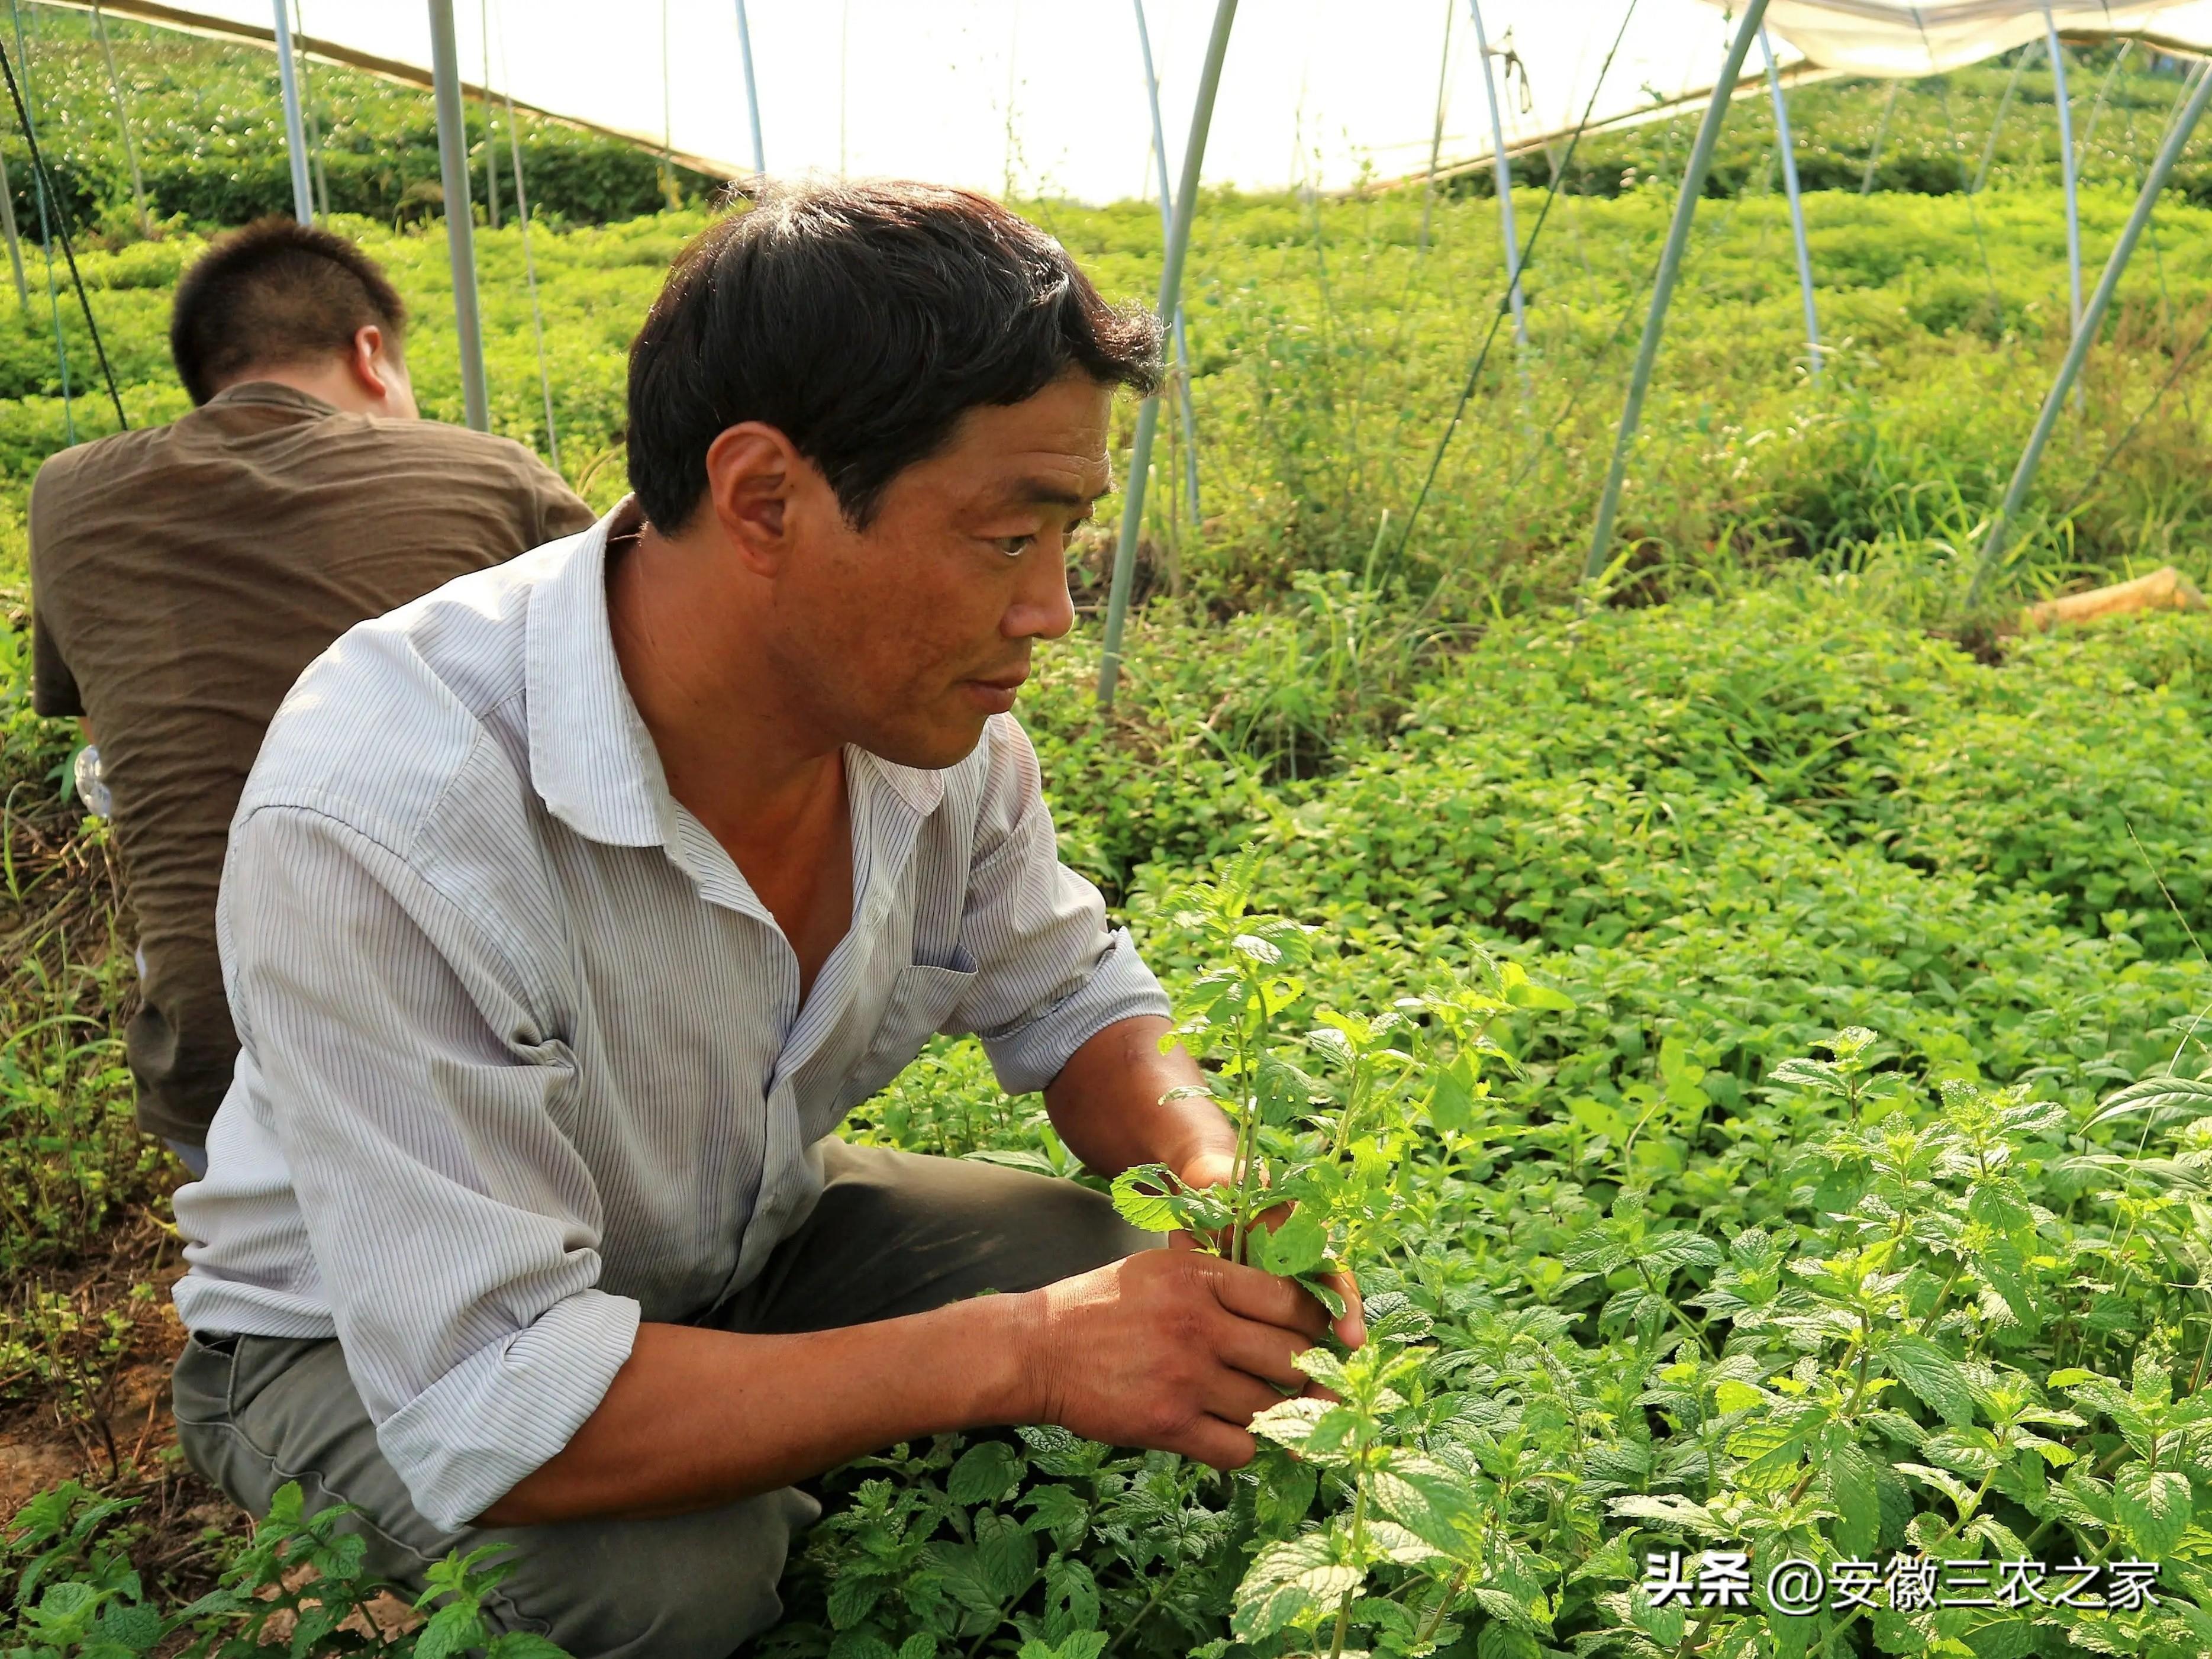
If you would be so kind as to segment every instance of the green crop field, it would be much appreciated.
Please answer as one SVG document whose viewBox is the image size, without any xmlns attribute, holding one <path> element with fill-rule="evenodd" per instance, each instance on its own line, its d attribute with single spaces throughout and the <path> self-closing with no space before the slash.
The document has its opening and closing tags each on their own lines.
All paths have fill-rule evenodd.
<svg viewBox="0 0 2212 1659">
<path fill-rule="evenodd" d="M 1498 299 L 1503 256 L 1486 183 L 1305 202 L 1211 198 L 1198 222 L 1187 291 L 1200 499 L 1171 420 L 1148 500 L 1127 676 L 1110 720 L 1092 699 L 1112 503 L 1073 573 L 1085 615 L 1042 658 L 1022 717 L 1036 738 L 1065 859 L 1097 880 L 1178 998 L 1178 1018 L 1299 1222 L 1264 1246 L 1267 1266 L 1351 1267 L 1365 1291 L 1374 1340 L 1310 1362 L 1340 1402 L 1289 1402 L 1262 1419 L 1268 1449 L 1234 1475 L 1021 1430 L 890 1449 L 823 1481 L 829 1516 L 794 1556 L 774 1659 L 1644 1659 L 2212 1652 L 2212 612 L 2118 619 L 2048 635 L 2021 633 L 2021 603 L 2170 564 L 2212 582 L 2212 471 L 2202 349 L 2212 328 L 2212 167 L 2199 160 L 2161 206 L 1991 597 L 1963 607 L 1980 539 L 2067 338 L 2063 237 L 2045 71 L 2002 66 L 1917 85 L 1899 97 L 1862 195 L 1883 94 L 1838 82 L 1798 94 L 1826 348 L 1811 374 L 1764 100 L 1738 109 L 1705 206 L 1623 499 L 1621 556 L 1578 608 L 1577 580 L 1686 134 L 1663 123 L 1593 141 L 1547 210 L 1543 159 L 1524 170 L 1523 234 L 1540 219 L 1526 354 L 1502 336 L 1411 516 Z M 68 727 L 30 714 L 22 501 L 40 462 L 113 426 L 98 367 L 61 269 L 31 246 L 31 303 L 0 287 L 0 1653 L 483 1651 L 491 1566 L 455 1564 L 410 1633 L 331 1632 L 373 1587 L 355 1551 L 295 1509 L 258 1539 L 176 1462 L 161 1430 L 175 1169 L 133 1126 L 120 1034 L 132 994 L 131 927 L 104 824 L 70 799 Z M 653 160 L 546 128 L 579 180 L 532 239 L 552 433 L 519 228 L 479 230 L 494 425 L 548 453 L 598 506 L 621 491 L 624 350 L 671 256 L 708 210 L 648 211 L 663 184 Z M 211 228 L 286 200 L 264 64 L 114 26 L 136 89 L 159 112 L 147 157 L 160 234 L 136 230 L 127 176 L 104 138 L 76 149 L 67 193 L 101 336 L 134 424 L 185 408 L 165 345 L 167 293 Z M 423 100 L 327 72 L 337 222 L 380 258 L 416 313 L 409 341 L 426 413 L 458 419 L 446 244 L 400 172 L 434 177 Z M 2063 1579 L 1984 1607 L 1920 1602 L 1908 1585 L 1855 1607 L 1654 1605 L 1649 1556 L 1798 1558 L 1841 1583 L 1851 1563 L 1924 1556 L 1948 1573 L 2023 1561 L 2097 1568 L 2116 1597 L 2062 1596 Z M 939 1042 L 848 1132 L 882 1144 L 1075 1175 L 1035 1098 L 1008 1099 L 973 1045 Z M 2101 262 L 2178 83 L 2105 53 L 2079 65 L 2086 240 Z M 1157 281 L 1155 209 L 1028 207 L 1121 300 Z M 106 96 L 83 22 L 42 14 L 53 92 L 90 131 Z M 1160 1224 L 1221 1223 L 1210 1201 L 1138 1178 L 1122 1201 Z M 250 106 L 231 162 L 186 100 Z M 2159 1563 L 2154 1600 L 2129 1606 L 2123 1562 Z"/>
</svg>

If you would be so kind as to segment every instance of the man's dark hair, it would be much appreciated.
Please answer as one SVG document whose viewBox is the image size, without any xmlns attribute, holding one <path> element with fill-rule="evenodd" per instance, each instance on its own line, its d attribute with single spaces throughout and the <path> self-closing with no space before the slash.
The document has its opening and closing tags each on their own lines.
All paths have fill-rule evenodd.
<svg viewBox="0 0 2212 1659">
<path fill-rule="evenodd" d="M 1148 311 L 1110 307 L 1062 247 L 1045 234 L 988 198 L 964 191 L 898 181 L 769 186 L 750 210 L 718 221 L 683 249 L 629 353 L 628 452 L 629 482 L 652 525 L 665 533 L 683 528 L 705 491 L 707 451 L 722 430 L 748 420 L 775 426 L 828 478 L 848 523 L 864 529 L 895 475 L 939 449 L 968 410 L 1023 402 L 1073 368 L 1102 383 L 1152 391 L 1159 374 L 1160 329 Z"/>
<path fill-rule="evenodd" d="M 406 319 L 405 306 L 378 264 L 350 241 L 326 230 L 271 216 L 218 238 L 185 274 L 175 290 L 170 331 L 171 354 L 181 380 L 197 406 L 252 369 L 349 353 L 359 329 L 374 325 L 383 331 L 390 351 L 399 352 Z"/>
</svg>

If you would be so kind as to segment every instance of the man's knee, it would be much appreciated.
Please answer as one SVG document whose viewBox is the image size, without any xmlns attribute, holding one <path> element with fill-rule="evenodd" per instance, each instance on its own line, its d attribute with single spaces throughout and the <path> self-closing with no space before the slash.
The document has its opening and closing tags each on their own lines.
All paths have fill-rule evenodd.
<svg viewBox="0 0 2212 1659">
<path fill-rule="evenodd" d="M 722 1659 L 781 1617 L 777 1587 L 793 1536 L 818 1517 L 819 1505 L 802 1493 L 787 1488 L 706 1512 L 649 1520 L 591 1521 L 485 1531 L 474 1542 L 513 1544 L 513 1570 L 501 1588 L 516 1618 L 512 1627 L 544 1633 L 577 1659 Z"/>
<path fill-rule="evenodd" d="M 546 1634 L 578 1659 L 721 1659 L 781 1615 L 776 1588 L 793 1535 L 819 1515 L 814 1500 L 788 1489 L 693 1515 L 646 1520 L 598 1520 L 514 1528 L 440 1528 L 416 1512 L 398 1474 L 385 1461 L 335 1341 L 193 1337 L 177 1368 L 173 1391 L 182 1445 L 193 1466 L 254 1515 L 264 1515 L 279 1486 L 297 1480 L 310 1514 L 343 1502 L 356 1510 L 338 1525 L 364 1537 L 366 1571 L 416 1595 L 425 1588 L 427 1568 L 451 1552 L 506 1545 L 508 1574 L 483 1607 L 495 1629 Z"/>
<path fill-rule="evenodd" d="M 824 1158 L 827 1176 L 822 1218 L 847 1238 L 869 1238 L 887 1250 L 914 1250 L 940 1260 L 955 1278 L 977 1281 L 963 1288 L 1013 1292 L 1032 1289 L 1117 1260 L 1160 1241 L 1124 1222 L 1104 1194 L 1074 1182 L 976 1159 L 952 1158 L 832 1143 Z"/>
</svg>

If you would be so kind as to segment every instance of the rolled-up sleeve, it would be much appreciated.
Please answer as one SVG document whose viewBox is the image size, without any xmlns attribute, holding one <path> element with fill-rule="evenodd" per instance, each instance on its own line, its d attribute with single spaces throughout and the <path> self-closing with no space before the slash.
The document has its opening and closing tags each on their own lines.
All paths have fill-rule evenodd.
<svg viewBox="0 0 2212 1659">
<path fill-rule="evenodd" d="M 556 1454 L 596 1408 L 633 1347 L 639 1304 L 599 1291 L 602 1206 L 588 1172 L 554 1121 L 574 1070 L 538 988 L 522 982 L 511 943 L 431 885 L 396 853 L 334 817 L 289 805 L 255 811 L 235 828 L 221 904 L 227 981 L 250 1064 L 239 1075 L 283 1151 L 351 1377 L 378 1429 L 380 1445 L 423 1515 L 442 1528 L 466 1523 Z"/>
<path fill-rule="evenodd" d="M 1168 1013 L 1170 1002 L 1125 931 L 1108 927 L 1103 897 L 1092 884 L 1061 864 L 1033 749 L 1017 722 L 1002 715 L 987 727 L 988 754 L 960 937 L 976 975 L 945 1030 L 979 1034 L 1002 1087 L 1017 1094 L 1044 1088 L 1090 1036 L 1123 1018 Z"/>
</svg>

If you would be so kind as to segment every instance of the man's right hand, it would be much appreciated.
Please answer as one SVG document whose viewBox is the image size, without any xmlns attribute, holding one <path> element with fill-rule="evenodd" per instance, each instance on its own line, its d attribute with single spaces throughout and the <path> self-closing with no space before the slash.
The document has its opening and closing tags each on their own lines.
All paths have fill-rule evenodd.
<svg viewBox="0 0 2212 1659">
<path fill-rule="evenodd" d="M 1250 1419 L 1306 1385 L 1292 1358 L 1320 1342 L 1329 1327 L 1326 1310 L 1301 1286 L 1257 1269 L 1189 1250 L 1153 1249 L 1032 1291 L 1026 1371 L 1033 1379 L 1024 1419 L 1056 1424 L 1085 1437 L 1115 1444 L 1172 1451 L 1225 1470 L 1243 1466 L 1255 1455 Z"/>
</svg>

